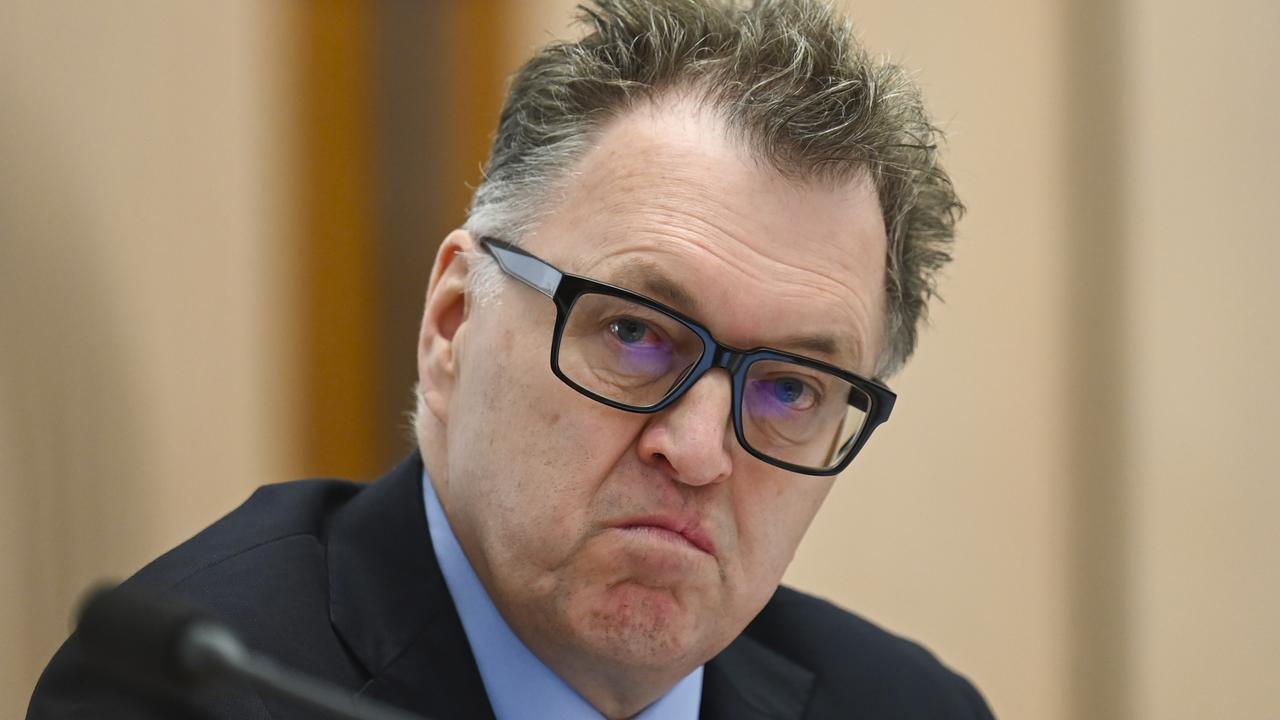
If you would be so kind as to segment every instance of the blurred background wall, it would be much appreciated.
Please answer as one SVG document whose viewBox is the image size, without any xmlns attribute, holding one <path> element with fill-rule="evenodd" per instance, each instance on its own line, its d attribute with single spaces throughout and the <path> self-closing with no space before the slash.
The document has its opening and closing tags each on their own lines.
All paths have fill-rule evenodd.
<svg viewBox="0 0 1280 720">
<path fill-rule="evenodd" d="M 291 244 L 293 165 L 285 119 L 291 111 L 289 21 L 271 3 L 131 1 L 93 3 L 0 1 L 0 583 L 0 717 L 21 718 L 39 669 L 66 634 L 73 605 L 87 583 L 103 577 L 126 577 L 153 555 L 221 515 L 265 479 L 293 471 L 298 463 L 297 311 L 297 246 Z"/>
<path fill-rule="evenodd" d="M 920 640 L 978 684 L 1002 718 L 1273 718 L 1280 715 L 1274 676 L 1280 667 L 1278 473 L 1280 326 L 1268 311 L 1279 301 L 1276 190 L 1280 6 L 1269 2 L 863 0 L 843 3 L 871 48 L 916 68 L 936 116 L 949 131 L 948 163 L 970 211 L 918 357 L 894 384 L 902 399 L 892 421 L 839 483 L 800 551 L 787 580 Z M 5 0 L 0 8 L 0 717 L 20 717 L 39 671 L 65 635 L 78 593 L 95 578 L 124 576 L 232 508 L 256 486 L 310 473 L 371 478 L 404 453 L 418 311 L 435 243 L 460 221 L 496 118 L 504 79 L 537 44 L 570 34 L 571 0 L 341 3 Z"/>
</svg>

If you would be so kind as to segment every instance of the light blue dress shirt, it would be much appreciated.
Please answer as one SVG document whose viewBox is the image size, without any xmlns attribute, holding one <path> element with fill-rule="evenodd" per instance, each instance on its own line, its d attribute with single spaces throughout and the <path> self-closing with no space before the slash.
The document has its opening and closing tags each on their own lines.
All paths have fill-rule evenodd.
<svg viewBox="0 0 1280 720">
<path fill-rule="evenodd" d="M 429 529 L 436 558 L 456 607 L 497 720 L 547 719 L 566 720 L 600 720 L 604 716 L 538 659 L 513 632 L 495 607 L 456 539 L 430 480 L 424 471 L 423 492 Z M 703 667 L 699 666 L 664 695 L 635 717 L 639 720 L 696 720 L 700 709 Z"/>
</svg>

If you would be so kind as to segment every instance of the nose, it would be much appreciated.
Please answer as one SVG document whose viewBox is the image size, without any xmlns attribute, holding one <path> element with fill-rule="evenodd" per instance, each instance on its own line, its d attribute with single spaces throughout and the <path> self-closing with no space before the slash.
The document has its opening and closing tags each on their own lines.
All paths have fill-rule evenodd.
<svg viewBox="0 0 1280 720">
<path fill-rule="evenodd" d="M 671 406 L 651 416 L 642 431 L 637 447 L 641 459 L 645 464 L 656 467 L 680 482 L 692 486 L 701 486 L 723 481 L 732 471 L 731 449 L 736 444 L 730 416 L 732 392 L 730 377 L 726 371 L 716 368 L 703 376 L 680 398 Z"/>
</svg>

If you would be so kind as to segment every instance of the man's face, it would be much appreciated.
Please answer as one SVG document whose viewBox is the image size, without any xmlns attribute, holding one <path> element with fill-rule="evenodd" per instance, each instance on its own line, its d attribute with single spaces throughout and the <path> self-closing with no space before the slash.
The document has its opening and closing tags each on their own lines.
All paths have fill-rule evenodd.
<svg viewBox="0 0 1280 720">
<path fill-rule="evenodd" d="M 515 281 L 504 281 L 496 302 L 470 305 L 452 337 L 452 368 L 431 383 L 447 399 L 435 415 L 445 427 L 445 457 L 427 460 L 454 530 L 488 592 L 518 635 L 547 663 L 682 676 L 730 643 L 770 598 L 832 481 L 774 468 L 743 451 L 733 433 L 729 376 L 712 370 L 673 406 L 651 416 L 618 411 L 581 395 L 553 376 L 549 363 L 555 308 L 548 298 Z M 625 287 L 673 306 L 706 325 L 721 342 L 740 348 L 769 346 L 805 354 L 869 376 L 880 348 L 884 313 L 885 233 L 875 192 L 865 180 L 838 186 L 785 180 L 735 146 L 719 121 L 680 101 L 633 111 L 610 124 L 572 174 L 560 203 L 524 242 L 525 248 L 565 271 Z M 790 338 L 831 335 L 840 351 L 829 355 L 789 346 Z"/>
</svg>

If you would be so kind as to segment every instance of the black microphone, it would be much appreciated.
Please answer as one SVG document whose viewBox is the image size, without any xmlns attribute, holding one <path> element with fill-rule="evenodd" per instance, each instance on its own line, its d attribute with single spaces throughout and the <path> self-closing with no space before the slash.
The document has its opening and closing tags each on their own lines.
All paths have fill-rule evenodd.
<svg viewBox="0 0 1280 720">
<path fill-rule="evenodd" d="M 80 612 L 76 631 L 89 654 L 103 663 L 122 663 L 139 675 L 172 686 L 187 688 L 234 679 L 244 680 L 259 689 L 282 695 L 341 720 L 426 720 L 420 717 L 370 699 L 357 700 L 336 686 L 284 666 L 263 655 L 249 650 L 228 627 L 196 608 L 173 601 L 164 601 L 123 587 L 102 586 L 89 592 Z"/>
</svg>

